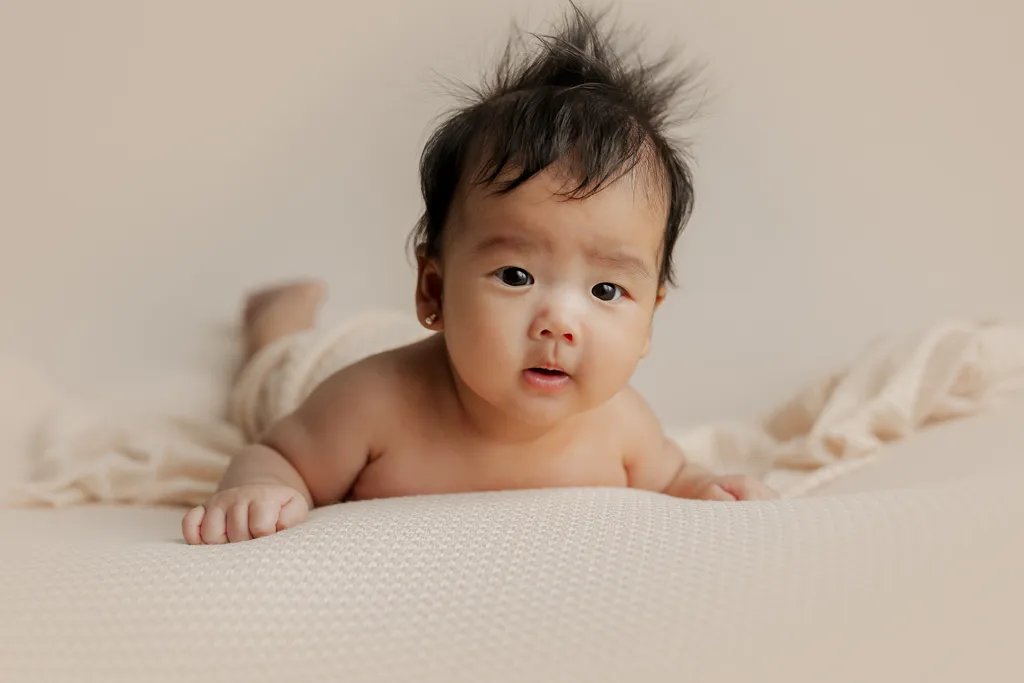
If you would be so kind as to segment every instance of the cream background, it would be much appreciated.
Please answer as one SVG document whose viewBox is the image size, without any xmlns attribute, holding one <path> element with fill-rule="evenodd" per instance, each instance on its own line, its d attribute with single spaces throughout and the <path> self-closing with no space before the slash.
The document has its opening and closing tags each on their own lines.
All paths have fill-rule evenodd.
<svg viewBox="0 0 1024 683">
<path fill-rule="evenodd" d="M 499 47 L 513 16 L 532 29 L 562 3 L 452 0 L 383 3 L 102 0 L 87 3 L 8 0 L 0 4 L 0 198 L 1 349 L 26 356 L 85 398 L 121 406 L 201 412 L 217 405 L 236 355 L 231 327 L 241 291 L 265 279 L 310 274 L 327 277 L 333 291 L 330 317 L 379 306 L 411 306 L 412 272 L 403 246 L 420 208 L 415 163 L 433 118 L 446 103 L 437 73 L 471 78 Z M 677 253 L 682 284 L 659 313 L 654 351 L 635 379 L 664 418 L 678 424 L 757 415 L 812 378 L 846 360 L 874 335 L 961 314 L 1024 317 L 1024 243 L 1018 187 L 1024 150 L 1024 45 L 1010 38 L 1024 26 L 1024 6 L 1011 0 L 818 2 L 814 0 L 625 0 L 622 15 L 645 26 L 656 46 L 680 39 L 691 55 L 708 63 L 713 96 L 696 131 L 698 210 Z"/>
</svg>

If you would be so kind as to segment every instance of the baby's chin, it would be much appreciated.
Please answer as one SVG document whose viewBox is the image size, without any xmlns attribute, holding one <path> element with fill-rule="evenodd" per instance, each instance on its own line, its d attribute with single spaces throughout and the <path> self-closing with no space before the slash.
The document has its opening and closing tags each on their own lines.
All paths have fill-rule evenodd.
<svg viewBox="0 0 1024 683">
<path fill-rule="evenodd" d="M 474 395 L 512 420 L 534 428 L 553 428 L 567 420 L 597 408 L 606 402 L 611 396 L 597 395 L 592 385 L 578 375 L 571 375 L 566 379 L 554 377 L 530 377 L 526 369 L 506 372 L 507 378 L 503 381 L 498 381 L 496 375 L 482 376 L 475 373 L 468 376 L 460 375 L 464 384 Z"/>
<path fill-rule="evenodd" d="M 520 391 L 494 403 L 509 417 L 532 427 L 541 428 L 551 428 L 563 423 L 567 420 L 589 411 L 597 406 L 589 405 L 579 393 L 570 391 L 555 393 Z"/>
</svg>

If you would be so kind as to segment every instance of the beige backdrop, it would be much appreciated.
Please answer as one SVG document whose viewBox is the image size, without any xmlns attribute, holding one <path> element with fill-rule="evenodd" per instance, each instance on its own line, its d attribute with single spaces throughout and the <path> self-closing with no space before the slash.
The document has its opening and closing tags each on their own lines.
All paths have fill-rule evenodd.
<svg viewBox="0 0 1024 683">
<path fill-rule="evenodd" d="M 513 17 L 535 28 L 561 3 L 506 0 L 215 2 L 5 0 L 0 5 L 0 227 L 4 239 L 0 255 L 0 350 L 23 354 L 83 397 L 116 405 L 201 412 L 217 405 L 234 362 L 233 323 L 241 290 L 267 279 L 307 274 L 326 277 L 333 289 L 331 318 L 376 306 L 410 306 L 413 275 L 403 245 L 420 208 L 415 163 L 433 118 L 446 103 L 439 74 L 471 78 L 497 50 Z M 635 380 L 665 418 L 679 424 L 755 416 L 810 379 L 842 362 L 874 335 L 955 315 L 1024 316 L 1024 233 L 1020 205 L 1024 132 L 1024 44 L 1014 39 L 1024 23 L 1024 6 L 1015 0 L 833 0 L 625 0 L 621 14 L 646 26 L 655 46 L 681 40 L 691 56 L 707 62 L 711 94 L 696 134 L 698 209 L 678 254 L 682 284 L 659 314 L 655 349 Z"/>
</svg>

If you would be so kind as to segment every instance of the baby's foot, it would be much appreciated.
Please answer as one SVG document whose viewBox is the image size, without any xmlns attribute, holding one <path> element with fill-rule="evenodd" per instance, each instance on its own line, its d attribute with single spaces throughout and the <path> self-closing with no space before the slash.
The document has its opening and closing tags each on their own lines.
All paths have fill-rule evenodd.
<svg viewBox="0 0 1024 683">
<path fill-rule="evenodd" d="M 285 336 L 313 328 L 320 307 L 326 295 L 326 287 L 321 281 L 309 280 L 273 286 L 255 292 L 247 298 L 243 313 L 243 324 L 247 356 L 250 357 L 269 344 Z"/>
</svg>

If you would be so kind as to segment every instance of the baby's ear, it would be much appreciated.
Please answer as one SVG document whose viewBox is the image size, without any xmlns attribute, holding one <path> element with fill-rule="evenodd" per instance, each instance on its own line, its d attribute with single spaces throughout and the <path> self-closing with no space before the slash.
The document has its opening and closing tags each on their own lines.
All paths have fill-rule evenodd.
<svg viewBox="0 0 1024 683">
<path fill-rule="evenodd" d="M 653 331 L 653 318 L 648 328 L 647 334 L 641 354 L 641 358 L 645 358 L 649 353 Z M 656 296 L 655 307 L 655 311 L 661 304 L 667 294 L 667 286 L 661 285 L 658 289 Z"/>
<path fill-rule="evenodd" d="M 660 285 L 657 292 L 656 296 L 655 309 L 659 307 L 667 295 L 667 287 L 664 285 Z"/>
<path fill-rule="evenodd" d="M 441 304 L 443 287 L 442 282 L 443 277 L 440 260 L 434 257 L 427 256 L 425 245 L 419 245 L 416 249 L 417 268 L 418 272 L 415 300 L 418 318 L 425 327 L 434 330 L 442 330 Z"/>
</svg>

